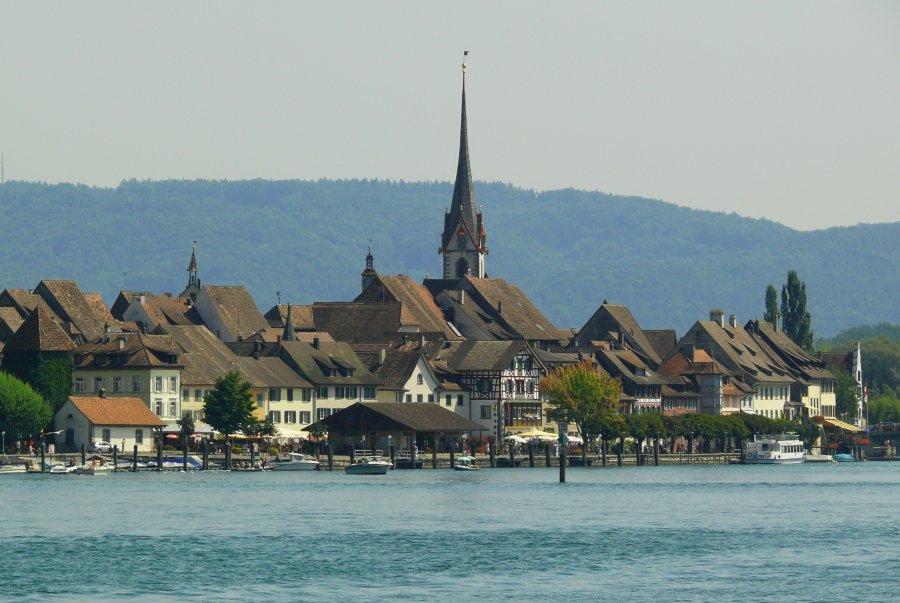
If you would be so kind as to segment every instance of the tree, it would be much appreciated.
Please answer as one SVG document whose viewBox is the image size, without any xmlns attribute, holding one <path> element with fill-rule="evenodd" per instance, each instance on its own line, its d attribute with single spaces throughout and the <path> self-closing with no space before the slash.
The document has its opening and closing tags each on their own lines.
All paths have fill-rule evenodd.
<svg viewBox="0 0 900 603">
<path fill-rule="evenodd" d="M 73 380 L 73 362 L 71 356 L 64 352 L 32 352 L 12 351 L 3 355 L 1 368 L 5 371 L 33 387 L 51 406 L 52 411 L 56 412 L 64 404 L 71 392 Z"/>
<path fill-rule="evenodd" d="M 184 411 L 181 416 L 176 422 L 180 428 L 181 444 L 186 443 L 188 438 L 195 432 L 195 424 L 192 415 L 190 411 Z"/>
<path fill-rule="evenodd" d="M 766 289 L 765 296 L 765 309 L 764 320 L 777 328 L 780 314 L 778 307 L 778 296 L 776 288 L 771 284 L 769 284 Z"/>
<path fill-rule="evenodd" d="M 813 334 L 811 328 L 811 317 L 807 309 L 807 299 L 806 284 L 800 280 L 796 272 L 792 270 L 788 272 L 787 283 L 782 286 L 781 299 L 781 308 L 782 328 L 785 334 L 795 343 L 806 350 L 811 350 L 812 346 Z"/>
<path fill-rule="evenodd" d="M 253 416 L 253 400 L 250 392 L 251 382 L 242 380 L 241 374 L 236 371 L 232 371 L 216 380 L 214 389 L 207 393 L 204 399 L 204 412 L 207 423 L 215 429 L 228 436 L 245 427 Z"/>
<path fill-rule="evenodd" d="M 626 419 L 627 428 L 629 433 L 635 440 L 636 464 L 641 465 L 641 455 L 644 440 L 648 438 L 655 438 L 663 429 L 663 422 L 660 416 L 654 413 L 629 414 Z"/>
<path fill-rule="evenodd" d="M 617 413 L 619 405 L 619 396 L 621 392 L 621 382 L 601 369 L 596 370 L 590 362 L 586 361 L 573 365 L 563 365 L 555 369 L 540 381 L 540 390 L 547 399 L 549 406 L 548 416 L 551 420 L 573 422 L 586 443 L 592 437 L 600 433 L 602 422 L 610 415 Z"/>
<path fill-rule="evenodd" d="M 38 435 L 44 428 L 48 426 L 52 418 L 52 410 L 50 404 L 37 392 L 29 385 L 21 380 L 5 372 L 0 372 L 0 424 L 7 435 L 16 438 L 32 435 Z"/>
<path fill-rule="evenodd" d="M 846 420 L 857 417 L 859 410 L 860 395 L 858 383 L 844 369 L 839 369 L 835 372 L 836 380 L 835 389 L 837 414 L 840 419 Z"/>
</svg>

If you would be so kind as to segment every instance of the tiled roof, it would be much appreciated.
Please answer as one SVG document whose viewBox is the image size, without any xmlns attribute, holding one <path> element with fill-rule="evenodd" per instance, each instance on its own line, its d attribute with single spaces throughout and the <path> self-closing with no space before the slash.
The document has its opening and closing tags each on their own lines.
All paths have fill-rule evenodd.
<svg viewBox="0 0 900 603">
<path fill-rule="evenodd" d="M 165 425 L 146 405 L 141 399 L 125 397 L 102 398 L 96 397 L 71 397 L 69 398 L 75 406 L 93 425 L 161 427 Z"/>
<path fill-rule="evenodd" d="M 147 291 L 120 291 L 110 308 L 110 312 L 116 320 L 123 320 L 123 314 L 131 302 L 132 298 L 142 295 L 148 296 L 153 294 Z"/>
<path fill-rule="evenodd" d="M 0 342 L 8 341 L 16 332 L 21 326 L 24 321 L 17 310 L 11 307 L 0 307 Z"/>
<path fill-rule="evenodd" d="M 210 300 L 216 308 L 221 320 L 235 338 L 243 338 L 268 327 L 267 323 L 246 288 L 242 286 L 206 286 L 201 290 L 206 292 Z"/>
<path fill-rule="evenodd" d="M 216 337 L 204 326 L 160 325 L 155 332 L 167 334 L 176 342 L 183 351 L 179 358 L 183 366 L 181 377 L 182 383 L 188 386 L 211 385 L 219 378 L 231 371 L 238 371 L 244 380 L 249 381 L 255 387 L 267 387 L 274 384 L 268 383 L 266 376 L 253 369 L 256 365 L 251 358 L 238 356 L 224 343 Z"/>
<path fill-rule="evenodd" d="M 386 275 L 377 275 L 371 285 L 353 301 L 399 301 L 402 305 L 400 321 L 403 326 L 416 326 L 425 331 L 442 333 L 445 339 L 452 340 L 462 339 L 449 326 L 440 307 L 436 304 L 429 290 L 423 285 L 416 283 L 407 275 L 390 276 Z"/>
<path fill-rule="evenodd" d="M 512 362 L 517 354 L 524 349 L 531 351 L 530 347 L 524 339 L 507 341 L 477 341 L 447 342 L 432 358 L 435 363 L 439 363 L 452 371 L 496 371 L 505 370 Z M 540 361 L 536 354 L 532 354 L 539 363 Z"/>
<path fill-rule="evenodd" d="M 57 320 L 60 320 L 45 301 L 40 296 L 23 289 L 5 289 L 0 295 L 0 306 L 15 308 L 23 319 L 28 317 L 34 309 L 40 305 Z"/>
<path fill-rule="evenodd" d="M 77 347 L 74 351 L 75 367 L 81 369 L 104 368 L 167 367 L 180 368 L 179 355 L 183 352 L 173 338 L 165 334 L 146 334 L 138 332 L 116 334 L 102 337 Z"/>
<path fill-rule="evenodd" d="M 312 305 L 297 305 L 291 304 L 292 320 L 294 325 L 295 331 L 306 331 L 315 330 L 315 324 L 313 320 Z M 267 312 L 264 317 L 272 328 L 283 329 L 287 315 L 288 304 L 283 304 L 274 306 Z"/>
<path fill-rule="evenodd" d="M 252 361 L 248 365 L 259 373 L 269 387 L 300 388 L 312 388 L 313 386 L 310 382 L 304 379 L 293 370 L 280 357 L 261 357 L 256 360 L 243 358 L 241 362 Z M 253 362 L 257 363 L 258 367 L 253 367 Z"/>
<path fill-rule="evenodd" d="M 92 340 L 103 334 L 104 325 L 112 320 L 108 311 L 102 312 L 91 303 L 80 290 L 76 282 L 72 280 L 42 280 L 34 290 L 35 294 L 40 295 L 50 307 L 63 321 L 72 322 L 87 340 Z"/>
<path fill-rule="evenodd" d="M 355 342 L 373 342 L 386 340 L 386 334 L 401 330 L 401 304 L 397 302 L 346 302 L 318 303 L 313 305 L 313 318 L 317 330 L 328 332 L 336 341 Z"/>
<path fill-rule="evenodd" d="M 640 327 L 627 306 L 604 302 L 578 332 L 575 341 L 578 345 L 588 345 L 592 341 L 602 341 L 608 339 L 611 333 L 620 334 L 624 337 L 624 345 L 644 355 L 652 366 L 659 366 L 661 358 L 656 350 Z"/>
<path fill-rule="evenodd" d="M 806 379 L 835 379 L 834 374 L 829 368 L 825 361 L 808 352 L 794 342 L 780 330 L 773 329 L 771 323 L 755 320 L 747 322 L 746 329 L 742 329 L 745 333 L 763 346 L 767 346 L 769 350 L 781 360 L 795 376 L 800 376 Z"/>
<path fill-rule="evenodd" d="M 653 369 L 649 367 L 631 350 L 623 349 L 621 350 L 601 350 L 597 352 L 598 360 L 613 377 L 620 377 L 635 384 L 648 385 L 658 385 L 670 383 L 672 379 L 656 373 Z M 635 374 L 634 368 L 644 370 L 644 375 Z"/>
<path fill-rule="evenodd" d="M 261 330 L 247 338 L 247 341 L 255 341 L 257 340 L 270 343 L 276 343 L 282 338 L 283 332 L 283 328 L 277 327 L 269 327 L 269 328 Z M 333 342 L 334 338 L 329 333 L 316 331 L 295 331 L 295 340 L 310 343 L 317 338 L 322 342 Z"/>
<path fill-rule="evenodd" d="M 315 385 L 376 385 L 382 382 L 381 377 L 371 373 L 369 369 L 345 342 L 336 342 L 332 343 L 320 342 L 318 350 L 308 343 L 297 341 L 281 342 L 280 356 L 305 379 Z M 341 375 L 341 368 L 349 368 L 353 370 L 353 375 Z M 324 371 L 334 369 L 335 375 L 327 375 Z"/>
<path fill-rule="evenodd" d="M 70 338 L 43 307 L 39 304 L 28 318 L 24 321 L 17 331 L 4 347 L 4 352 L 20 351 L 67 352 L 72 350 L 76 347 Z"/>
<path fill-rule="evenodd" d="M 642 330 L 645 336 L 660 358 L 665 358 L 675 348 L 677 341 L 676 331 L 673 329 L 669 330 Z"/>
<path fill-rule="evenodd" d="M 160 324 L 182 325 L 182 326 L 202 324 L 202 320 L 193 305 L 190 299 L 175 297 L 168 295 L 141 294 L 133 298 L 131 304 L 139 304 L 150 321 L 149 330 L 153 329 Z"/>
<path fill-rule="evenodd" d="M 409 380 L 417 365 L 422 356 L 422 351 L 408 351 L 390 350 L 386 352 L 384 361 L 375 371 L 383 380 L 383 389 L 403 389 L 405 385 Z"/>
<path fill-rule="evenodd" d="M 484 278 L 464 277 L 497 314 L 496 318 L 503 321 L 518 333 L 523 339 L 532 340 L 563 339 L 567 336 L 558 329 L 544 316 L 524 293 L 516 286 L 511 284 L 500 278 Z"/>
</svg>

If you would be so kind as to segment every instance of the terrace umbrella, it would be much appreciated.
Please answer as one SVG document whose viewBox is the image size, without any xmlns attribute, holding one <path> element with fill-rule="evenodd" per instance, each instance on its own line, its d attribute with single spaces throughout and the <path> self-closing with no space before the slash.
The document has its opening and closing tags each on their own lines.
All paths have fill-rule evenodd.
<svg viewBox="0 0 900 603">
<path fill-rule="evenodd" d="M 512 442 L 519 444 L 524 444 L 528 442 L 526 441 L 529 441 L 524 438 L 517 435 L 510 435 L 503 438 L 507 441 Z"/>
<path fill-rule="evenodd" d="M 555 439 L 559 436 L 556 434 L 539 430 L 533 427 L 532 429 L 522 433 L 514 434 L 524 439 L 542 438 L 546 438 Z"/>
</svg>

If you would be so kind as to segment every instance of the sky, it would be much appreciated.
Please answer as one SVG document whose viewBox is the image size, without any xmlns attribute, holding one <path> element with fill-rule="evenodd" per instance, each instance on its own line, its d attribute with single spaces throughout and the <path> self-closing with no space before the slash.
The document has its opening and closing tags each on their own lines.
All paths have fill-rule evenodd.
<svg viewBox="0 0 900 603">
<path fill-rule="evenodd" d="M 126 179 L 271 179 L 370 178 L 411 181 L 450 181 L 456 175 L 462 52 L 469 50 L 466 84 L 470 150 L 474 178 L 542 191 L 568 187 L 660 199 L 684 206 L 770 219 L 800 230 L 900 220 L 900 2 L 767 1 L 748 3 L 714 1 L 430 2 L 18 2 L 0 0 L 0 141 L 5 179 L 113 186 Z"/>
</svg>

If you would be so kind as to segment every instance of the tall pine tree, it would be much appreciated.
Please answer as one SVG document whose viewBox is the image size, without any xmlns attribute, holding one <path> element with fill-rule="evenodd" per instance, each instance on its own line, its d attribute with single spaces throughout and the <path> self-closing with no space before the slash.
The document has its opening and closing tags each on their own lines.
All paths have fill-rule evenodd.
<svg viewBox="0 0 900 603">
<path fill-rule="evenodd" d="M 806 284 L 800 280 L 796 272 L 792 270 L 788 272 L 787 282 L 782 286 L 781 299 L 781 308 L 782 328 L 785 334 L 798 345 L 808 351 L 812 349 L 813 334 L 811 327 L 811 317 L 807 309 L 807 301 Z"/>
<path fill-rule="evenodd" d="M 765 296 L 765 309 L 764 320 L 777 329 L 780 313 L 778 307 L 778 295 L 777 291 L 773 285 L 769 284 L 766 289 Z"/>
</svg>

